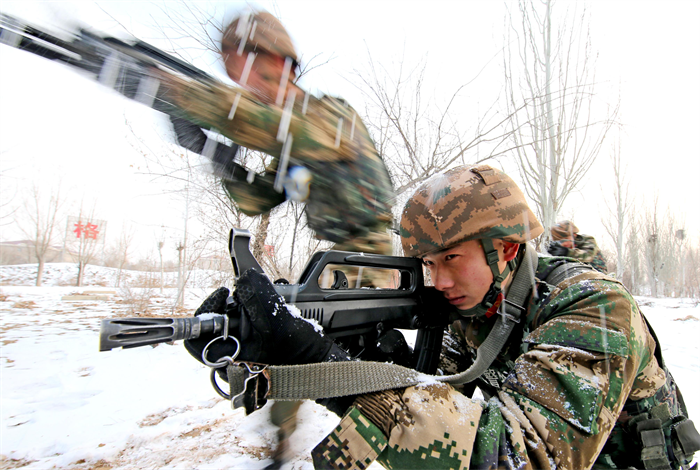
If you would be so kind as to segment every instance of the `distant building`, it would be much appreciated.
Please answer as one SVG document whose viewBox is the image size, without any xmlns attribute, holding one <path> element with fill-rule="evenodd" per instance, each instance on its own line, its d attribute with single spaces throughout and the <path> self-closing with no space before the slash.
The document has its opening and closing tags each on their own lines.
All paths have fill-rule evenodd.
<svg viewBox="0 0 700 470">
<path fill-rule="evenodd" d="M 28 264 L 38 263 L 35 253 L 33 240 L 19 240 L 17 241 L 10 241 L 0 242 L 0 265 L 5 265 Z M 60 262 L 74 262 L 75 258 L 74 254 L 69 250 L 64 251 L 62 246 L 58 246 L 54 245 L 49 247 L 46 254 L 45 262 L 49 263 Z"/>
</svg>

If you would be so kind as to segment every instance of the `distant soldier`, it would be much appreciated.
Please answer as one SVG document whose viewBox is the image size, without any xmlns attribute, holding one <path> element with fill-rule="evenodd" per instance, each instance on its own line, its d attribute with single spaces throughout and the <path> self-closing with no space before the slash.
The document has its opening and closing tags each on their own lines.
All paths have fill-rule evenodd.
<svg viewBox="0 0 700 470">
<path fill-rule="evenodd" d="M 571 221 L 565 220 L 558 223 L 551 229 L 552 239 L 546 251 L 553 256 L 564 256 L 577 259 L 592 266 L 600 272 L 607 273 L 607 267 L 605 259 L 593 236 L 579 234 L 578 229 Z"/>
</svg>

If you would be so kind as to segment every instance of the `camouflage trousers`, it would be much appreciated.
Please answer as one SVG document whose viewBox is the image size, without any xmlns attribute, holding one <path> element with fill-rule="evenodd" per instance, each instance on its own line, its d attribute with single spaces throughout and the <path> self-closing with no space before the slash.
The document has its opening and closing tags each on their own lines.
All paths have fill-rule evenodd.
<svg viewBox="0 0 700 470">
<path fill-rule="evenodd" d="M 289 439 L 296 429 L 297 423 L 297 413 L 302 401 L 274 401 L 271 407 L 270 413 L 270 417 L 272 424 L 278 427 L 278 443 L 272 454 L 273 462 L 268 469 L 278 468 L 291 457 L 289 450 Z"/>
</svg>

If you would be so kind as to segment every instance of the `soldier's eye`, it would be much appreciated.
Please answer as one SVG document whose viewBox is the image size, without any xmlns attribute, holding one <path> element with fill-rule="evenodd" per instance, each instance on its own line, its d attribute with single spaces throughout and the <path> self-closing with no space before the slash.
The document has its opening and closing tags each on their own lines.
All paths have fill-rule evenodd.
<svg viewBox="0 0 700 470">
<path fill-rule="evenodd" d="M 459 255 L 453 254 L 449 254 L 445 256 L 445 260 L 448 261 L 453 259 L 457 257 Z"/>
</svg>

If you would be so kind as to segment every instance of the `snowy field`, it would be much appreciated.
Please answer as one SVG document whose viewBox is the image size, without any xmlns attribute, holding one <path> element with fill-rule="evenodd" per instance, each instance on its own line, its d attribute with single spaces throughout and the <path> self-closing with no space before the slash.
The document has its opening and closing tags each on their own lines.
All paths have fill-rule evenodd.
<svg viewBox="0 0 700 470">
<path fill-rule="evenodd" d="M 261 469 L 270 463 L 270 450 L 276 441 L 276 429 L 269 422 L 269 405 L 246 418 L 242 410 L 233 411 L 228 402 L 218 397 L 209 384 L 208 369 L 191 358 L 180 343 L 98 353 L 98 331 L 101 318 L 130 314 L 119 290 L 108 287 L 69 288 L 56 280 L 70 275 L 57 273 L 42 288 L 11 285 L 29 280 L 29 267 L 23 275 L 18 267 L 0 267 L 0 375 L 1 389 L 0 468 L 138 469 L 147 468 L 180 469 Z M 700 343 L 700 305 L 692 300 L 638 298 L 661 340 L 665 358 L 685 394 L 691 416 L 700 423 Z M 338 418 L 317 405 L 305 402 L 300 411 L 298 428 L 292 439 L 293 458 L 284 469 L 311 469 L 310 451 L 338 422 Z M 173 288 L 154 296 L 150 316 L 171 315 Z M 109 292 L 107 301 L 63 301 L 61 297 L 86 290 Z M 212 289 L 208 286 L 188 289 L 186 315 L 190 313 Z"/>
</svg>

